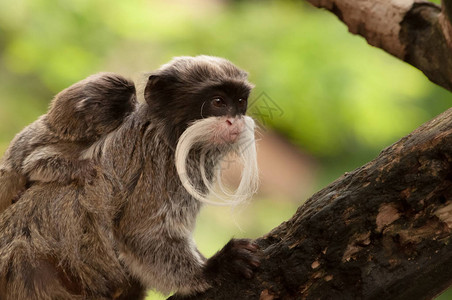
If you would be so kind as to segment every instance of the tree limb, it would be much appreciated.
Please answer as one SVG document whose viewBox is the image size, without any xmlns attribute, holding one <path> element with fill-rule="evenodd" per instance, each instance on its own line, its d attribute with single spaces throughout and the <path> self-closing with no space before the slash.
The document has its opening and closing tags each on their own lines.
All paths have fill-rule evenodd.
<svg viewBox="0 0 452 300">
<path fill-rule="evenodd" d="M 263 237 L 256 240 L 262 249 L 262 264 L 253 279 L 233 278 L 214 287 L 203 294 L 190 297 L 173 297 L 173 299 L 260 299 L 264 300 L 279 299 L 430 299 L 448 287 L 452 282 L 452 108 L 386 149 L 374 160 L 364 166 L 344 175 L 309 199 L 292 218 Z"/>
<path fill-rule="evenodd" d="M 369 44 L 378 47 L 418 68 L 433 82 L 447 89 L 452 92 L 452 27 L 447 16 L 450 12 L 451 0 L 443 0 L 443 9 L 430 2 L 418 0 L 306 0 L 317 7 L 326 9 L 337 15 L 348 27 L 351 33 L 358 34 L 366 38 Z"/>
</svg>

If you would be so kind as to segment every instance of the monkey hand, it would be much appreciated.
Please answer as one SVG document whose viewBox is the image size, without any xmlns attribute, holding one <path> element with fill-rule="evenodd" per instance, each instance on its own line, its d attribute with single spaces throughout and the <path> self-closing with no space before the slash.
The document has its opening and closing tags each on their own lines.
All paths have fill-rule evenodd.
<svg viewBox="0 0 452 300">
<path fill-rule="evenodd" d="M 211 287 L 221 285 L 222 283 L 236 279 L 241 279 L 244 277 L 248 279 L 252 278 L 255 271 L 260 265 L 260 261 L 259 246 L 248 239 L 231 239 L 222 249 L 204 263 L 203 276 L 206 284 Z M 169 300 L 197 299 L 199 295 L 203 293 L 205 289 L 201 290 L 189 292 L 177 293 L 166 300 Z"/>
<path fill-rule="evenodd" d="M 260 266 L 259 252 L 259 246 L 248 239 L 231 239 L 224 247 L 206 262 L 205 271 L 206 276 L 215 283 L 223 278 L 230 278 L 234 276 L 242 276 L 248 279 L 252 278 L 255 270 Z"/>
</svg>

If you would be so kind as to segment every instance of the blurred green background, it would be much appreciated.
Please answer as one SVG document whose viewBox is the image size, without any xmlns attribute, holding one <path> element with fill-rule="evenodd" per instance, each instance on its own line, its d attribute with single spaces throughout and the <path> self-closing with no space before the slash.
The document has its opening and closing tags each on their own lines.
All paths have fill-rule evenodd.
<svg viewBox="0 0 452 300">
<path fill-rule="evenodd" d="M 245 207 L 233 210 L 208 206 L 200 215 L 195 236 L 201 252 L 209 257 L 232 237 L 258 237 L 289 218 L 306 198 L 345 172 L 360 166 L 375 157 L 380 151 L 434 116 L 451 107 L 452 94 L 430 83 L 420 71 L 367 44 L 363 38 L 351 35 L 343 24 L 332 14 L 312 7 L 302 1 L 167 1 L 131 0 L 127 1 L 83 0 L 1 0 L 0 6 L 0 155 L 4 151 L 15 134 L 46 111 L 49 102 L 57 92 L 91 74 L 102 71 L 116 72 L 139 80 L 141 72 L 153 70 L 174 56 L 205 54 L 225 57 L 250 72 L 250 80 L 257 85 L 251 97 L 251 111 L 261 123 L 264 139 L 266 132 L 271 132 L 294 145 L 308 168 L 309 185 L 295 197 L 276 193 L 263 193 Z M 159 295 L 150 293 L 148 299 L 164 299 Z M 440 299 L 452 299 L 446 292 Z"/>
</svg>

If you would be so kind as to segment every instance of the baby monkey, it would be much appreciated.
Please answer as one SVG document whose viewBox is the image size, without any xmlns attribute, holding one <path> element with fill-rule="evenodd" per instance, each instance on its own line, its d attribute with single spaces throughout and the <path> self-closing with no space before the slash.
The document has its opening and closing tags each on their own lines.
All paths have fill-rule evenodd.
<svg viewBox="0 0 452 300">
<path fill-rule="evenodd" d="M 121 76 L 111 73 L 98 73 L 78 82 L 56 95 L 51 104 L 48 112 L 23 130 L 14 138 L 0 163 L 0 212 L 19 198 L 21 194 L 32 181 L 69 183 L 74 181 L 79 182 L 89 182 L 96 174 L 96 170 L 91 160 L 82 158 L 81 153 L 95 141 L 117 128 L 135 107 L 136 101 L 134 84 Z"/>
</svg>

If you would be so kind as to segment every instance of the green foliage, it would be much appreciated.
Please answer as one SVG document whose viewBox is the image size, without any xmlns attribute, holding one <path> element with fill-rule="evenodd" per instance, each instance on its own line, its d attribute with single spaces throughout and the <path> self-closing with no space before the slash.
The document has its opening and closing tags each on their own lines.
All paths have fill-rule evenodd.
<svg viewBox="0 0 452 300">
<path fill-rule="evenodd" d="M 362 38 L 352 36 L 340 22 L 329 13 L 291 2 L 240 3 L 235 5 L 211 4 L 202 7 L 189 4 L 137 0 L 111 3 L 103 0 L 85 1 L 51 0 L 19 1 L 6 0 L 0 3 L 0 26 L 5 34 L 2 40 L 2 75 L 18 78 L 16 85 L 0 84 L 0 90 L 14 100 L 1 100 L 3 114 L 11 114 L 11 101 L 25 103 L 30 98 L 20 86 L 23 78 L 35 80 L 42 88 L 32 101 L 48 102 L 52 94 L 92 73 L 104 70 L 121 71 L 128 74 L 149 70 L 177 55 L 194 55 L 202 53 L 227 57 L 249 71 L 257 86 L 254 98 L 263 90 L 281 108 L 283 115 L 265 121 L 302 147 L 318 157 L 331 158 L 367 151 L 373 153 L 400 137 L 448 106 L 448 94 L 439 92 L 420 72 L 379 50 L 369 47 Z"/>
</svg>

